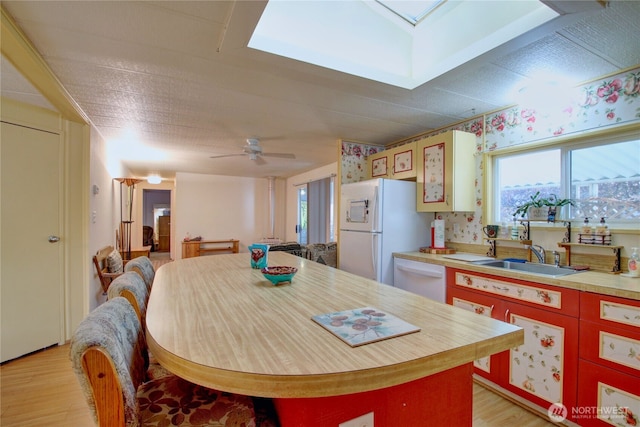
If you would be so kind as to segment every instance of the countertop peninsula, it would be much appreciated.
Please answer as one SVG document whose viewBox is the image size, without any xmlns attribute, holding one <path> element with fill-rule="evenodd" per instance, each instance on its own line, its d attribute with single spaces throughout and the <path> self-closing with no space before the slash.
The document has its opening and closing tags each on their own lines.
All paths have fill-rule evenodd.
<svg viewBox="0 0 640 427">
<path fill-rule="evenodd" d="M 476 359 L 520 345 L 523 341 L 523 331 L 516 326 L 424 298 L 411 293 L 282 252 L 269 253 L 269 265 L 291 265 L 300 269 L 291 284 L 273 285 L 263 277 L 260 271 L 250 268 L 249 254 L 218 255 L 178 260 L 164 265 L 157 270 L 147 312 L 147 335 L 150 349 L 161 364 L 176 374 L 196 383 L 223 390 L 256 396 L 288 398 L 334 396 L 387 388 L 433 375 L 471 362 Z M 418 332 L 352 348 L 310 319 L 314 315 L 368 306 L 375 307 L 421 328 Z"/>
</svg>

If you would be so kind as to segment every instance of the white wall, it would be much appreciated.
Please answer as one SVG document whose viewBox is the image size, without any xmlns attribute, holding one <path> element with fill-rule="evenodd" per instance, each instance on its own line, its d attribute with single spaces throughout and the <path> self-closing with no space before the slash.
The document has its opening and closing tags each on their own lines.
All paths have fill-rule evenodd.
<svg viewBox="0 0 640 427">
<path fill-rule="evenodd" d="M 247 246 L 269 235 L 269 205 L 268 180 L 264 178 L 251 178 L 183 173 L 176 173 L 175 186 L 175 203 L 172 212 L 172 225 L 174 226 L 175 258 L 179 260 L 182 256 L 181 240 L 189 233 L 191 237 L 201 236 L 205 240 L 215 240 L 238 239 L 240 243 L 240 252 L 247 252 Z M 283 205 L 276 203 L 276 218 L 280 216 L 278 205 Z"/>
<path fill-rule="evenodd" d="M 113 178 L 129 176 L 129 171 L 124 168 L 120 162 L 111 162 L 108 155 L 107 144 L 95 129 L 91 126 L 90 137 L 90 185 L 86 190 L 89 194 L 89 253 L 88 262 L 91 263 L 90 278 L 87 291 L 88 292 L 89 312 L 105 301 L 107 296 L 102 295 L 102 289 L 95 268 L 92 264 L 92 256 L 100 249 L 108 245 L 116 247 L 116 231 L 119 227 L 120 219 L 119 215 L 120 195 L 119 183 Z M 93 193 L 94 184 L 99 190 L 98 194 Z"/>
<path fill-rule="evenodd" d="M 286 194 L 285 231 L 283 240 L 288 241 L 297 241 L 297 235 L 295 232 L 295 228 L 297 221 L 297 193 L 298 185 L 319 179 L 326 178 L 332 175 L 337 175 L 338 171 L 338 163 L 337 162 L 291 177 L 286 180 Z M 336 210 L 334 214 L 337 221 L 337 209 L 338 201 L 337 201 L 339 190 L 337 181 L 336 183 L 334 197 L 334 207 Z"/>
<path fill-rule="evenodd" d="M 65 337 L 70 337 L 89 310 L 89 305 L 87 295 L 87 285 L 94 272 L 91 257 L 87 252 L 90 237 L 88 232 L 90 221 L 86 214 L 89 210 L 90 197 L 88 192 L 90 145 L 89 141 L 90 133 L 90 128 L 87 124 L 62 120 L 65 138 L 65 197 L 66 201 L 65 230 L 67 244 L 65 257 L 66 263 L 67 279 L 65 285 Z"/>
</svg>

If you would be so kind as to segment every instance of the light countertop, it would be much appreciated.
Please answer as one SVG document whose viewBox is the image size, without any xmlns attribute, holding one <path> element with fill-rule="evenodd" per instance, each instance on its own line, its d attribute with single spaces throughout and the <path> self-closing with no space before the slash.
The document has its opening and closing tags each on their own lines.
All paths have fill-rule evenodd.
<svg viewBox="0 0 640 427">
<path fill-rule="evenodd" d="M 456 268 L 508 278 L 517 279 L 583 291 L 591 292 L 620 297 L 640 300 L 640 278 L 632 278 L 617 274 L 595 271 L 587 271 L 560 277 L 553 277 L 500 268 L 477 265 L 470 262 L 444 258 L 443 255 L 423 253 L 417 251 L 411 252 L 394 253 L 394 257 L 434 264 L 443 265 L 447 267 Z"/>
<path fill-rule="evenodd" d="M 249 254 L 219 255 L 178 260 L 160 267 L 156 274 L 147 312 L 147 336 L 150 349 L 161 364 L 176 374 L 193 382 L 217 389 L 257 396 L 276 397 L 315 397 L 341 395 L 380 389 L 426 377 L 522 344 L 524 331 L 516 326 L 433 301 L 417 295 L 283 252 L 269 253 L 269 265 L 292 265 L 299 269 L 292 283 L 274 286 L 257 270 L 250 268 Z M 312 316 L 360 307 L 374 307 L 421 328 L 418 332 L 356 347 L 351 347 L 313 321 Z"/>
</svg>

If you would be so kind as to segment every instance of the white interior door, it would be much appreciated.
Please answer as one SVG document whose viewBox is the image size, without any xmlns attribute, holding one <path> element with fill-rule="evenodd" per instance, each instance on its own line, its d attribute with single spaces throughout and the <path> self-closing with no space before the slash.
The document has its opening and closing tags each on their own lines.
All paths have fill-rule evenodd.
<svg viewBox="0 0 640 427">
<path fill-rule="evenodd" d="M 61 274 L 62 242 L 50 242 L 60 234 L 60 161 L 61 145 L 59 135 L 2 122 L 1 127 L 0 150 L 0 197 L 1 201 L 0 222 L 0 280 L 1 336 L 0 358 L 2 362 L 60 342 L 63 329 L 62 317 L 63 298 Z"/>
</svg>

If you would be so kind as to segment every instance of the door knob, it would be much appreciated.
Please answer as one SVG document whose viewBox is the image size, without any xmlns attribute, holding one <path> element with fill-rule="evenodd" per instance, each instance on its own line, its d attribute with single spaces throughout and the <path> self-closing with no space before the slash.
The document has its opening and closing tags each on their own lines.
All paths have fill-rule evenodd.
<svg viewBox="0 0 640 427">
<path fill-rule="evenodd" d="M 48 241 L 51 243 L 55 243 L 59 241 L 60 241 L 60 237 L 58 236 L 51 235 L 48 237 Z"/>
</svg>

